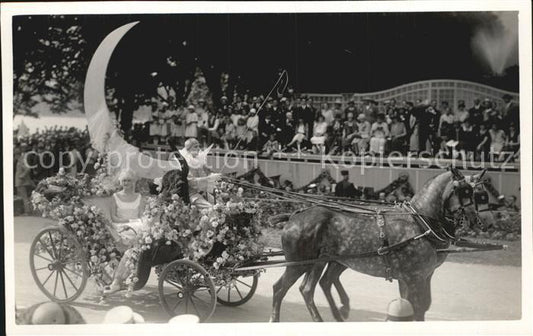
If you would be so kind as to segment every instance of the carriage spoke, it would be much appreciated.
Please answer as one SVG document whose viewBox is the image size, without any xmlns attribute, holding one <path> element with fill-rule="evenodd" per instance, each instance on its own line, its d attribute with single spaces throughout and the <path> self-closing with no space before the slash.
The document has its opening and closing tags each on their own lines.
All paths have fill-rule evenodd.
<svg viewBox="0 0 533 336">
<path fill-rule="evenodd" d="M 194 294 L 190 294 L 193 295 L 191 296 L 195 298 L 200 302 L 204 304 L 209 307 L 210 305 L 209 303 L 202 299 L 198 297 Z"/>
<path fill-rule="evenodd" d="M 227 302 L 230 302 L 231 286 L 231 282 L 228 286 L 227 298 Z"/>
<path fill-rule="evenodd" d="M 34 256 L 39 257 L 42 259 L 43 259 L 49 262 L 53 262 L 53 260 L 49 259 L 44 257 L 39 254 L 34 254 Z"/>
<path fill-rule="evenodd" d="M 235 278 L 236 281 L 248 287 L 248 288 L 252 288 L 252 286 L 248 284 L 247 284 L 244 282 L 240 280 L 236 279 Z"/>
<path fill-rule="evenodd" d="M 62 271 L 58 271 L 59 274 L 61 279 L 62 285 L 64 292 L 65 296 L 65 299 L 68 299 L 68 296 L 64 280 Z"/>
<path fill-rule="evenodd" d="M 186 297 L 184 301 L 185 301 L 185 313 L 188 313 L 188 297 Z"/>
<path fill-rule="evenodd" d="M 43 288 L 44 286 L 52 276 L 53 275 L 55 271 L 52 271 L 45 281 L 43 283 L 42 282 Z"/>
<path fill-rule="evenodd" d="M 180 286 L 167 279 L 165 279 L 166 282 L 180 290 L 184 289 Z"/>
<path fill-rule="evenodd" d="M 45 267 L 41 267 L 34 270 L 36 271 L 39 271 L 44 269 L 48 269 L 48 266 L 43 266 Z"/>
<path fill-rule="evenodd" d="M 238 286 L 234 285 L 236 286 L 234 286 L 237 292 L 241 299 L 242 301 L 243 297 L 239 289 L 238 290 Z"/>
<path fill-rule="evenodd" d="M 53 294 L 55 297 L 57 288 L 58 280 L 59 276 L 58 275 L 58 271 L 56 274 L 54 289 L 54 292 Z"/>
<path fill-rule="evenodd" d="M 193 300 L 192 297 L 188 297 L 188 298 L 191 302 L 194 309 L 198 315 L 198 316 L 202 316 L 201 315 L 196 306 L 196 305 Z"/>
<path fill-rule="evenodd" d="M 61 260 L 63 247 L 63 235 L 64 234 L 60 233 L 59 245 L 58 254 L 58 260 Z"/>
<path fill-rule="evenodd" d="M 52 258 L 55 259 L 55 256 L 42 241 L 40 237 L 39 239 L 39 243 L 40 241 L 41 245 Z"/>
<path fill-rule="evenodd" d="M 83 277 L 83 275 L 76 272 L 72 270 L 67 267 L 64 267 L 65 270 L 67 270 L 72 273 L 80 277 Z"/>
<path fill-rule="evenodd" d="M 175 311 L 179 305 L 184 301 L 182 300 L 178 300 L 178 301 L 173 308 L 172 311 L 175 312 Z"/>
<path fill-rule="evenodd" d="M 64 275 L 74 288 L 77 292 L 78 290 L 78 289 L 71 279 L 70 278 L 67 273 L 62 271 L 64 274 Z"/>
<path fill-rule="evenodd" d="M 55 243 L 52 237 L 51 232 L 52 231 L 48 231 L 48 235 L 49 235 L 52 248 L 52 250 L 54 254 L 54 258 L 59 259 L 58 256 L 55 246 Z"/>
<path fill-rule="evenodd" d="M 217 291 L 216 290 L 216 295 L 220 294 L 218 293 L 226 286 L 223 286 L 219 287 Z"/>
</svg>

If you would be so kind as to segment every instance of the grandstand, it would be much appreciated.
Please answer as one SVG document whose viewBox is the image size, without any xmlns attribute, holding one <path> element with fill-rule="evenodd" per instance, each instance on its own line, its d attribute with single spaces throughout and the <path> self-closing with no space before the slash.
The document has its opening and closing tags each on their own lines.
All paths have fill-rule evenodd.
<svg viewBox="0 0 533 336">
<path fill-rule="evenodd" d="M 341 100 L 344 108 L 349 100 L 355 101 L 356 105 L 361 104 L 363 99 L 370 99 L 379 102 L 383 102 L 392 99 L 400 101 L 432 100 L 436 100 L 439 104 L 443 101 L 449 102 L 451 106 L 457 106 L 458 101 L 463 100 L 467 106 L 473 106 L 475 99 L 489 99 L 500 104 L 503 104 L 502 95 L 509 94 L 514 100 L 518 102 L 519 94 L 468 81 L 447 79 L 438 79 L 436 80 L 428 80 L 415 82 L 402 85 L 382 91 L 363 93 L 325 94 L 308 93 L 307 96 L 313 98 L 315 103 L 333 103 L 337 100 Z"/>
</svg>

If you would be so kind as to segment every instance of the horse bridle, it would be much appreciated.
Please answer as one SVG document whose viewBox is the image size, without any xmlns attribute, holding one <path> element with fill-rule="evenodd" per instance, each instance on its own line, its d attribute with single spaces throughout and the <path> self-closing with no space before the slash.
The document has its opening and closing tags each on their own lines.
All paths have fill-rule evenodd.
<svg viewBox="0 0 533 336">
<path fill-rule="evenodd" d="M 464 179 L 458 180 L 454 180 L 453 190 L 448 198 L 448 199 L 454 195 L 457 196 L 460 206 L 456 209 L 448 214 L 445 214 L 445 219 L 453 225 L 454 229 L 462 225 L 466 221 L 470 221 L 470 226 L 474 225 L 467 216 L 465 208 L 471 206 L 475 206 L 475 216 L 477 224 L 485 230 L 486 226 L 483 220 L 479 215 L 479 212 L 490 211 L 488 204 L 488 194 L 484 187 L 476 191 L 475 188 L 479 185 L 484 186 L 483 182 L 477 182 L 472 185 Z M 444 229 L 444 232 L 450 237 L 455 237 L 452 235 Z"/>
</svg>

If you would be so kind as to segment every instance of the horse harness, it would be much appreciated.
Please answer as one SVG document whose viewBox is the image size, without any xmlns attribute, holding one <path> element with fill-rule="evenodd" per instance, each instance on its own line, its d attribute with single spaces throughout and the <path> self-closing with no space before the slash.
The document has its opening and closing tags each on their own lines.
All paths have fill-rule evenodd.
<svg viewBox="0 0 533 336">
<path fill-rule="evenodd" d="M 444 221 L 423 215 L 407 201 L 399 204 L 394 204 L 393 208 L 403 207 L 406 211 L 394 211 L 379 209 L 372 209 L 354 206 L 339 201 L 340 205 L 324 205 L 335 211 L 363 214 L 375 217 L 379 232 L 380 246 L 377 250 L 348 255 L 336 256 L 332 257 L 328 256 L 313 259 L 296 261 L 259 261 L 235 266 L 234 271 L 242 271 L 262 269 L 276 267 L 284 267 L 306 265 L 324 262 L 340 261 L 361 258 L 380 256 L 384 259 L 386 270 L 385 280 L 392 282 L 393 278 L 390 256 L 390 252 L 396 250 L 422 238 L 427 238 L 437 246 L 437 253 L 446 253 L 469 252 L 502 249 L 506 246 L 481 243 L 476 243 L 460 238 L 456 238 L 453 231 L 465 218 L 465 207 L 475 204 L 476 212 L 487 211 L 480 208 L 483 204 L 488 203 L 488 195 L 483 189 L 475 193 L 470 185 L 455 184 L 452 194 L 459 196 L 460 208 L 445 214 Z M 423 228 L 424 232 L 391 245 L 385 229 L 386 224 L 385 215 L 411 215 L 419 225 Z M 455 250 L 446 249 L 451 243 L 458 247 L 475 248 L 476 250 Z M 293 214 L 306 210 L 301 208 Z M 439 229 L 435 227 L 436 223 L 441 224 Z"/>
</svg>

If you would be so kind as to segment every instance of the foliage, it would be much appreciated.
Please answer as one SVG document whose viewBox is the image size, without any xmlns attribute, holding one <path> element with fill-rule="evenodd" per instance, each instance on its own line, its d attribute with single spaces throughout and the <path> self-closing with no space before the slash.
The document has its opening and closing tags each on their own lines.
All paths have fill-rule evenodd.
<svg viewBox="0 0 533 336">
<path fill-rule="evenodd" d="M 21 58 L 16 60 L 14 64 L 14 113 L 32 115 L 31 108 L 41 101 L 46 102 L 53 113 L 61 113 L 73 109 L 73 105 L 79 105 L 83 85 L 80 79 L 84 77 L 88 62 L 85 49 L 86 41 L 83 35 L 83 29 L 76 16 L 66 21 L 64 16 L 53 15 L 48 17 L 46 24 L 29 16 L 25 24 L 14 24 L 14 33 L 15 41 L 14 50 L 16 55 Z"/>
</svg>

